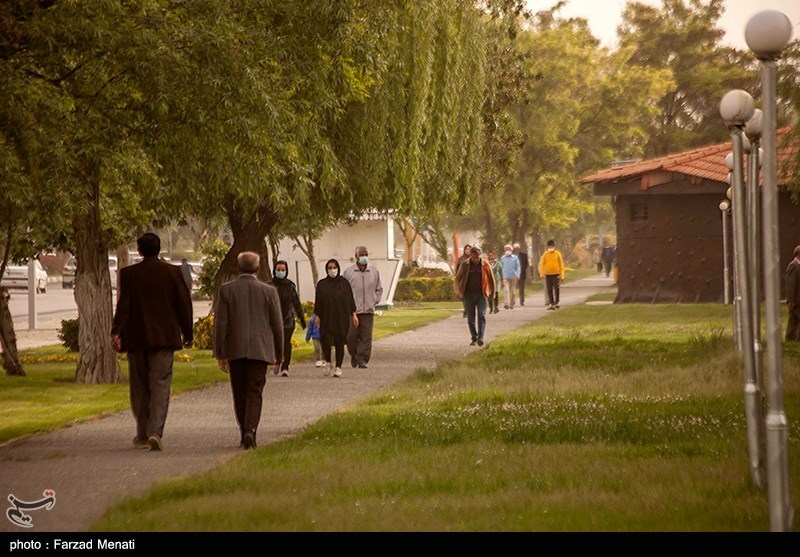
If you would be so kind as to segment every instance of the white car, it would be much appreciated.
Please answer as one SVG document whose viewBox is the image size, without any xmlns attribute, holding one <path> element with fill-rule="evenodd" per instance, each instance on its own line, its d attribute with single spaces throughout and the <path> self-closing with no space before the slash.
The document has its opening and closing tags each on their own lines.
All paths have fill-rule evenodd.
<svg viewBox="0 0 800 557">
<path fill-rule="evenodd" d="M 73 256 L 67 263 L 64 268 L 62 276 L 62 284 L 63 288 L 74 288 L 74 284 L 77 267 L 77 259 Z M 117 277 L 118 261 L 116 256 L 108 256 L 109 273 L 112 291 L 117 289 Z"/>
<path fill-rule="evenodd" d="M 0 286 L 10 288 L 17 288 L 28 289 L 28 265 L 8 265 L 5 270 Z M 34 260 L 35 274 L 35 285 L 37 293 L 43 293 L 47 292 L 48 275 L 38 259 Z"/>
</svg>

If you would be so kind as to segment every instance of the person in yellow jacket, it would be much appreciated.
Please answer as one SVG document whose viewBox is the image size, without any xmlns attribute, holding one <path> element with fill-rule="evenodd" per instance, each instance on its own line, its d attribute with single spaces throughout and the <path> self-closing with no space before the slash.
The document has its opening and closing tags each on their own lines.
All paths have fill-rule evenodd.
<svg viewBox="0 0 800 557">
<path fill-rule="evenodd" d="M 541 257 L 539 264 L 539 276 L 545 280 L 545 287 L 549 304 L 547 310 L 554 310 L 559 308 L 559 288 L 560 282 L 564 277 L 564 266 L 561 254 L 555 248 L 555 241 L 550 239 L 547 243 L 547 249 Z"/>
</svg>

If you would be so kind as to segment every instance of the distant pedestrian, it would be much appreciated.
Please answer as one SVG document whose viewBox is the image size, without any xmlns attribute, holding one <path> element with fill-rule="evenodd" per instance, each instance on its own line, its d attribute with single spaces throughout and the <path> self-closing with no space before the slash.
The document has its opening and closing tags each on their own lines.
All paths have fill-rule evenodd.
<svg viewBox="0 0 800 557">
<path fill-rule="evenodd" d="M 520 306 L 524 306 L 525 298 L 525 285 L 527 278 L 527 274 L 529 266 L 529 261 L 527 252 L 521 248 L 520 243 L 513 243 L 513 252 L 519 260 L 520 266 L 520 276 L 518 281 L 519 297 L 519 302 Z"/>
<path fill-rule="evenodd" d="M 323 367 L 325 364 L 325 359 L 322 346 L 319 326 L 317 317 L 316 315 L 312 315 L 309 320 L 306 335 L 306 343 L 313 341 L 314 351 L 315 367 Z"/>
<path fill-rule="evenodd" d="M 468 260 L 470 256 L 471 246 L 470 244 L 466 244 L 463 249 L 462 255 L 458 257 L 455 266 L 454 275 L 457 274 L 459 269 L 462 264 Z M 464 318 L 466 318 L 466 306 L 463 307 L 462 316 Z"/>
<path fill-rule="evenodd" d="M 593 249 L 592 256 L 592 262 L 596 269 L 598 273 L 602 272 L 603 268 L 602 251 L 599 245 Z"/>
<path fill-rule="evenodd" d="M 552 310 L 559 309 L 560 295 L 560 282 L 564 277 L 564 268 L 562 256 L 559 251 L 555 249 L 555 241 L 550 239 L 547 243 L 547 248 L 540 259 L 539 268 L 539 272 L 540 278 L 544 278 L 545 282 L 545 286 L 549 302 L 548 310 Z"/>
<path fill-rule="evenodd" d="M 616 258 L 615 248 L 609 244 L 605 243 L 601 253 L 601 257 L 606 277 L 607 277 L 611 274 L 612 268 Z"/>
<path fill-rule="evenodd" d="M 263 391 L 266 380 L 266 370 L 270 364 L 280 363 L 283 358 L 284 328 L 278 292 L 274 286 L 259 281 L 256 276 L 260 265 L 260 256 L 253 252 L 243 252 L 238 255 L 237 265 L 240 275 L 234 280 L 222 285 L 218 292 L 214 316 L 213 347 L 221 370 L 230 374 L 230 378 L 235 414 L 240 431 L 240 446 L 245 449 L 256 449 L 256 437 L 262 409 Z"/>
<path fill-rule="evenodd" d="M 190 293 L 192 292 L 193 288 L 193 280 L 192 276 L 193 270 L 191 265 L 186 258 L 183 258 L 180 268 L 184 281 Z"/>
<path fill-rule="evenodd" d="M 350 283 L 358 317 L 349 328 L 347 335 L 347 345 L 352 367 L 367 368 L 371 357 L 375 307 L 379 304 L 383 294 L 383 290 L 379 270 L 368 263 L 368 249 L 364 246 L 358 246 L 355 251 L 356 262 L 343 272 L 343 277 Z"/>
<path fill-rule="evenodd" d="M 464 300 L 467 313 L 467 320 L 471 338 L 471 345 L 483 346 L 486 321 L 485 317 L 487 298 L 495 293 L 494 274 L 489 264 L 480 257 L 481 251 L 479 247 L 473 247 L 468 261 L 462 264 L 454 279 L 454 292 L 457 298 Z"/>
<path fill-rule="evenodd" d="M 136 422 L 136 435 L 133 442 L 136 447 L 148 447 L 152 452 L 164 449 L 162 440 L 169 403 L 173 367 L 174 351 L 193 344 L 193 309 L 189 291 L 185 286 L 180 268 L 159 260 L 160 238 L 152 233 L 146 233 L 137 240 L 138 251 L 143 258 L 141 262 L 120 269 L 118 299 L 111 331 L 113 347 L 116 351 L 128 353 L 131 408 Z"/>
<path fill-rule="evenodd" d="M 332 375 L 339 378 L 342 374 L 341 367 L 343 362 L 346 339 L 350 325 L 358 327 L 359 321 L 356 311 L 356 306 L 351 285 L 340 273 L 340 265 L 336 259 L 330 259 L 325 265 L 327 276 L 319 281 L 316 287 L 314 313 L 317 317 L 325 361 L 324 374 L 329 376 L 332 370 L 331 359 L 331 348 L 335 346 L 335 367 Z"/>
<path fill-rule="evenodd" d="M 496 253 L 494 249 L 490 249 L 488 252 L 488 260 L 490 268 L 492 269 L 495 286 L 494 293 L 489 298 L 489 305 L 490 313 L 499 313 L 499 295 L 502 285 L 503 278 L 502 277 L 502 265 L 496 257 Z"/>
<path fill-rule="evenodd" d="M 794 259 L 788 264 L 785 274 L 785 282 L 786 298 L 789 312 L 786 334 L 786 341 L 800 342 L 800 244 L 793 251 Z"/>
<path fill-rule="evenodd" d="M 273 369 L 273 373 L 288 377 L 292 353 L 292 339 L 296 326 L 295 315 L 303 330 L 307 326 L 303 310 L 295 284 L 288 277 L 288 265 L 285 260 L 277 261 L 273 270 L 273 278 L 271 283 L 278 291 L 283 322 L 283 362 L 276 362 Z"/>
<path fill-rule="evenodd" d="M 504 245 L 504 254 L 500 260 L 502 266 L 504 295 L 504 309 L 514 309 L 516 285 L 520 277 L 521 270 L 519 260 L 517 256 L 513 254 L 511 244 Z"/>
</svg>

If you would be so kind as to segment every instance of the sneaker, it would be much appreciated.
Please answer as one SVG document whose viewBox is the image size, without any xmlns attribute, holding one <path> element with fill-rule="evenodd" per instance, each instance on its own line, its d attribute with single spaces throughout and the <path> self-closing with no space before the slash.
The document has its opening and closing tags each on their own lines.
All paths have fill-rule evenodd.
<svg viewBox="0 0 800 557">
<path fill-rule="evenodd" d="M 246 450 L 257 448 L 256 447 L 255 435 L 253 431 L 247 431 L 244 435 L 242 439 L 242 447 Z"/>
<path fill-rule="evenodd" d="M 476 340 L 472 340 L 470 344 L 470 346 L 473 346 L 477 344 L 477 341 Z"/>
<path fill-rule="evenodd" d="M 325 365 L 325 361 L 323 360 L 319 360 L 315 362 L 315 367 L 320 368 L 318 367 L 322 367 Z"/>
<path fill-rule="evenodd" d="M 150 451 L 163 451 L 163 445 L 161 437 L 155 434 L 148 437 L 147 444 Z"/>
<path fill-rule="evenodd" d="M 323 371 L 325 376 L 330 376 L 331 372 L 332 366 L 330 362 L 325 362 L 323 367 Z"/>
<path fill-rule="evenodd" d="M 362 369 L 366 369 L 368 368 L 368 364 L 364 363 L 359 363 L 357 367 Z"/>
<path fill-rule="evenodd" d="M 555 304 L 554 309 L 558 309 L 560 308 L 559 304 Z"/>
<path fill-rule="evenodd" d="M 509 309 L 509 306 L 508 305 L 504 305 L 504 309 Z"/>
<path fill-rule="evenodd" d="M 280 371 L 280 365 L 279 363 L 275 363 L 273 367 L 273 374 L 278 375 Z"/>
<path fill-rule="evenodd" d="M 555 309 L 555 307 L 551 305 L 547 307 L 547 311 L 550 311 Z"/>
<path fill-rule="evenodd" d="M 336 367 L 333 373 L 333 377 L 341 377 L 342 375 L 342 371 L 340 367 Z"/>
<path fill-rule="evenodd" d="M 133 444 L 135 448 L 145 448 L 149 447 L 147 437 L 141 437 L 137 436 L 133 438 Z"/>
<path fill-rule="evenodd" d="M 478 347 L 479 346 L 483 346 L 484 345 L 484 341 L 481 339 L 480 338 L 477 342 Z"/>
<path fill-rule="evenodd" d="M 288 377 L 288 371 L 289 370 L 285 369 L 283 370 L 282 370 L 280 375 L 283 377 Z"/>
</svg>

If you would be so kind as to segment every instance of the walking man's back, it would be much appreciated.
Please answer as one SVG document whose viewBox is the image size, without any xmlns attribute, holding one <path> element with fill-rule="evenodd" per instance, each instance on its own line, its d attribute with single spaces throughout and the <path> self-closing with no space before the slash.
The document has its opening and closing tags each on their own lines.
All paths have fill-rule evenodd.
<svg viewBox="0 0 800 557">
<path fill-rule="evenodd" d="M 192 327 L 193 320 L 191 299 L 179 268 L 158 259 L 160 240 L 155 234 L 146 233 L 137 241 L 139 252 L 143 257 L 141 263 L 120 269 L 119 295 L 111 333 L 116 350 L 128 353 L 131 408 L 136 421 L 135 447 L 149 446 L 150 450 L 163 450 L 162 439 L 169 402 L 174 352 L 184 346 L 190 346 L 193 340 Z"/>
</svg>

